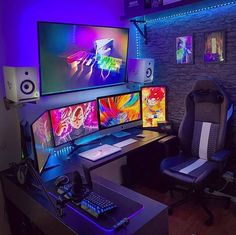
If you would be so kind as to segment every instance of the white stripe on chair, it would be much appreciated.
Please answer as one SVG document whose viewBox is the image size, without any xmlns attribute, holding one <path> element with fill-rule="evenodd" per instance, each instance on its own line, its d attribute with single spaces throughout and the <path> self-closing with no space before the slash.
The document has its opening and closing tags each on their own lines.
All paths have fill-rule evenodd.
<svg viewBox="0 0 236 235">
<path fill-rule="evenodd" d="M 211 127 L 211 123 L 205 122 L 204 121 L 202 125 L 201 134 L 199 148 L 199 156 L 202 160 L 203 159 L 207 160 L 208 154 L 208 144 L 210 132 Z"/>
<path fill-rule="evenodd" d="M 204 163 L 208 161 L 203 159 L 199 159 L 197 160 L 188 166 L 180 170 L 179 172 L 186 174 L 187 174 L 198 168 L 204 164 Z"/>
</svg>

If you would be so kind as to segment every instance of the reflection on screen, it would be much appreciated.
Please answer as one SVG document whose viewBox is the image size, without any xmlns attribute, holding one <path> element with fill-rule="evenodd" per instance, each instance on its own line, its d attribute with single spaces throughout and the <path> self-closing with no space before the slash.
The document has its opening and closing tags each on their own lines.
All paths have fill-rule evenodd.
<svg viewBox="0 0 236 235">
<path fill-rule="evenodd" d="M 142 96 L 142 113 L 143 127 L 156 127 L 158 126 L 158 122 L 161 122 L 166 121 L 166 91 L 165 87 L 162 87 L 155 86 L 151 87 L 143 87 L 141 92 Z"/>
<path fill-rule="evenodd" d="M 50 121 L 49 114 L 48 112 L 45 112 L 42 116 L 37 119 L 32 125 L 32 127 L 34 142 L 36 154 L 36 158 L 39 172 L 43 170 L 44 165 L 45 165 L 54 145 L 53 138 L 51 130 L 51 125 Z"/>
<path fill-rule="evenodd" d="M 91 88 L 105 86 L 123 84 L 126 80 L 126 67 L 128 44 L 129 30 L 125 28 L 104 27 L 73 24 L 54 23 L 44 22 L 39 22 L 38 25 L 39 45 L 40 59 L 41 86 L 43 95 Z"/>
<path fill-rule="evenodd" d="M 92 101 L 70 106 L 52 110 L 50 112 L 52 124 L 54 138 L 56 147 L 57 146 L 92 133 L 98 130 L 98 121 L 97 116 L 96 101 Z"/>
<path fill-rule="evenodd" d="M 99 110 L 100 126 L 101 128 L 105 128 L 114 126 L 139 120 L 141 119 L 140 93 L 138 92 L 134 92 L 136 93 L 131 93 L 106 97 L 99 98 L 98 100 Z"/>
</svg>

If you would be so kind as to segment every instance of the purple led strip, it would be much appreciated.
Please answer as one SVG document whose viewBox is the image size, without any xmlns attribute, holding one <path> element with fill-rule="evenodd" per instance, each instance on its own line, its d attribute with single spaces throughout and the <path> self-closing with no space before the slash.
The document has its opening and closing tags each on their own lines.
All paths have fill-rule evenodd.
<svg viewBox="0 0 236 235">
<path fill-rule="evenodd" d="M 144 209 L 144 208 L 143 204 L 142 207 L 138 210 L 129 216 L 128 219 L 130 220 L 138 214 Z"/>
</svg>

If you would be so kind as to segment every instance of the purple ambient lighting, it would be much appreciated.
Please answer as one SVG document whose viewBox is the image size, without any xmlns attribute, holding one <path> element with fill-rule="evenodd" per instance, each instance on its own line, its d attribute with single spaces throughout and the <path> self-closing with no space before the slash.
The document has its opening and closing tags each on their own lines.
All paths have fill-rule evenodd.
<svg viewBox="0 0 236 235">
<path fill-rule="evenodd" d="M 83 217 L 84 218 L 93 224 L 100 229 L 106 232 L 110 233 L 114 231 L 116 229 L 112 228 L 114 229 L 107 229 L 101 226 L 94 221 L 92 220 L 88 217 L 82 213 L 71 206 L 67 204 L 66 203 L 66 207 L 70 208 L 72 210 Z M 142 207 L 143 208 L 141 208 L 129 216 L 128 219 L 130 220 L 140 213 L 144 208 L 143 204 Z M 53 198 L 57 199 L 57 195 L 56 197 L 53 193 L 49 192 L 49 193 Z"/>
<path fill-rule="evenodd" d="M 83 217 L 84 218 L 95 225 L 97 227 L 102 230 L 106 232 L 112 232 L 115 230 L 113 229 L 106 229 L 98 224 L 82 213 L 77 210 L 71 206 L 67 204 L 66 203 L 66 207 L 70 208 L 72 210 Z M 57 198 L 53 193 L 49 192 L 49 193 L 53 198 L 57 199 Z"/>
</svg>

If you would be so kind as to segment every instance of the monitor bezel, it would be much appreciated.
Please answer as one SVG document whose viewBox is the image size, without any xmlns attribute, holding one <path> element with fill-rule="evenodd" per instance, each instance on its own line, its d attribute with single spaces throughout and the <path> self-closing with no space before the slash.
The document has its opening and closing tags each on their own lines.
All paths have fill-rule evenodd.
<svg viewBox="0 0 236 235">
<path fill-rule="evenodd" d="M 31 135 L 33 147 L 34 155 L 34 163 L 36 164 L 34 164 L 37 169 L 37 170 L 40 175 L 43 171 L 49 159 L 51 154 L 49 153 L 47 157 L 47 159 L 44 163 L 44 166 L 43 164 L 42 168 L 40 172 L 39 165 L 39 164 L 37 152 L 35 145 L 35 138 L 33 128 L 34 123 L 39 119 L 46 113 L 48 113 L 49 120 L 50 124 L 52 137 L 53 141 L 53 147 L 52 145 L 53 149 L 55 147 L 55 143 L 53 134 L 52 130 L 52 126 L 50 114 L 48 110 L 45 111 L 32 122 L 30 126 L 31 130 Z"/>
<path fill-rule="evenodd" d="M 51 124 L 52 129 L 52 133 L 53 137 L 54 147 L 58 147 L 66 144 L 75 142 L 77 140 L 86 136 L 92 135 L 93 134 L 99 131 L 100 130 L 99 127 L 99 121 L 97 116 L 98 124 L 98 130 L 95 131 L 82 136 L 69 141 L 65 142 L 61 144 L 56 145 L 55 138 L 53 130 L 52 120 L 51 111 L 54 110 L 55 110 L 68 107 L 71 106 L 81 105 L 82 104 L 91 102 L 95 101 L 96 105 L 96 113 L 98 116 L 98 113 L 97 100 L 95 99 L 91 100 L 78 103 L 67 105 L 62 106 L 55 108 L 50 109 L 48 110 L 49 112 Z"/>
<path fill-rule="evenodd" d="M 165 85 L 148 85 L 146 86 L 142 86 L 140 91 L 141 95 L 141 101 L 142 115 L 143 113 L 143 101 L 142 103 L 143 99 L 142 90 L 146 88 L 156 87 L 165 88 L 165 121 L 161 121 L 157 123 L 163 123 L 167 122 L 167 86 Z M 159 126 L 145 127 L 143 125 L 143 121 L 142 123 L 142 127 L 143 129 L 148 128 L 156 128 Z M 143 116 L 142 117 L 143 119 Z"/>
<path fill-rule="evenodd" d="M 133 92 L 129 92 L 116 94 L 106 96 L 102 96 L 97 98 L 98 116 L 99 126 L 99 130 L 103 131 L 104 130 L 112 128 L 119 127 L 123 125 L 127 125 L 133 123 L 142 121 L 142 110 L 141 99 L 141 95 L 140 91 L 131 91 Z M 140 119 L 135 120 L 119 124 L 107 127 L 102 126 L 101 123 L 100 116 L 99 101 L 100 99 L 113 97 L 125 95 L 129 94 L 133 94 L 135 93 L 139 93 L 140 107 Z"/>
<path fill-rule="evenodd" d="M 88 90 L 104 88 L 116 86 L 120 86 L 126 84 L 128 81 L 128 72 L 127 72 L 129 48 L 130 34 L 130 29 L 126 27 L 103 26 L 99 25 L 92 25 L 73 23 L 54 22 L 46 21 L 37 21 L 37 32 L 38 48 L 38 52 L 39 72 L 39 77 L 40 83 L 39 87 L 40 91 L 40 96 L 47 96 L 59 94 L 69 93 Z M 41 68 L 41 64 L 40 41 L 40 37 L 39 28 L 41 23 L 50 24 L 72 25 L 80 26 L 97 27 L 102 28 L 121 29 L 127 30 L 127 35 L 128 39 L 127 40 L 126 57 L 125 68 L 124 81 L 119 83 L 105 85 L 88 87 L 70 90 L 66 90 L 62 91 L 47 93 L 43 92 L 42 85 L 42 79 Z"/>
</svg>

